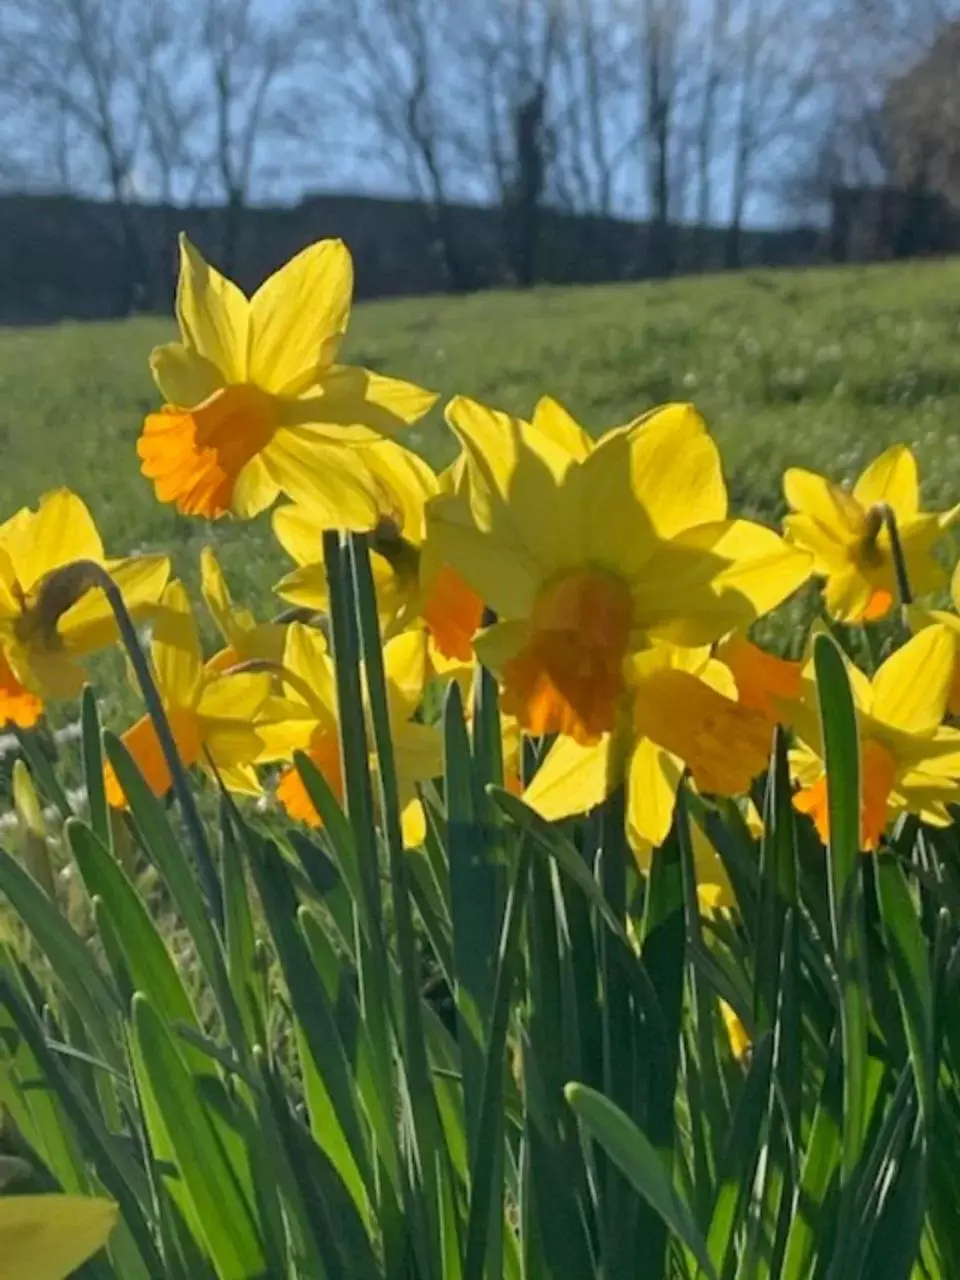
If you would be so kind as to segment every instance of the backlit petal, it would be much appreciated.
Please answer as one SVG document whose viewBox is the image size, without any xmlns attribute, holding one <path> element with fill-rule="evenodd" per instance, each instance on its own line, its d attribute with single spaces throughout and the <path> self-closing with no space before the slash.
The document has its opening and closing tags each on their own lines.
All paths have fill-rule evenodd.
<svg viewBox="0 0 960 1280">
<path fill-rule="evenodd" d="M 285 398 L 280 403 L 281 422 L 289 426 L 308 426 L 326 440 L 341 444 L 375 443 L 381 437 L 394 435 L 423 416 L 436 404 L 437 395 L 413 383 L 381 374 L 357 366 L 335 365 L 323 372 L 314 389 L 309 389 L 296 399 Z"/>
<path fill-rule="evenodd" d="M 353 266 L 350 254 L 342 240 L 328 239 L 309 245 L 264 282 L 250 301 L 250 352 L 248 378 L 274 394 L 296 397 L 335 359 L 338 343 L 348 326 L 353 290 Z"/>
<path fill-rule="evenodd" d="M 21 588 L 28 592 L 47 572 L 78 560 L 88 559 L 101 564 L 104 558 L 104 548 L 88 508 L 78 496 L 66 488 L 46 492 L 39 500 L 36 512 L 25 508 L 0 527 L 0 540 L 6 548 Z"/>
<path fill-rule="evenodd" d="M 268 468 L 260 454 L 256 454 L 243 465 L 234 480 L 231 502 L 231 509 L 240 519 L 251 519 L 265 510 L 275 501 L 280 491 L 280 487 L 272 477 Z"/>
<path fill-rule="evenodd" d="M 593 446 L 591 438 L 562 405 L 550 396 L 544 396 L 538 402 L 535 408 L 532 421 L 533 428 L 570 455 L 575 461 L 584 461 L 589 455 Z"/>
<path fill-rule="evenodd" d="M 203 662 L 199 639 L 188 596 L 182 582 L 175 580 L 169 584 L 164 592 L 156 619 L 150 651 L 156 681 L 164 704 L 192 709 L 200 693 L 203 677 Z"/>
<path fill-rule="evenodd" d="M 672 404 L 655 411 L 630 433 L 629 441 L 633 489 L 659 537 L 667 538 L 691 526 L 725 519 L 727 512 L 727 497 L 718 450 L 702 419 L 691 404 Z"/>
<path fill-rule="evenodd" d="M 461 498 L 442 496 L 432 501 L 428 509 L 429 540 L 433 540 L 436 557 L 453 567 L 476 593 L 502 618 L 511 619 L 529 616 L 543 578 L 543 571 L 530 551 L 514 543 L 506 546 L 477 527 L 469 509 Z"/>
<path fill-rule="evenodd" d="M 296 502 L 308 505 L 315 502 L 328 520 L 338 521 L 333 527 L 357 529 L 369 527 L 368 483 L 359 451 L 340 447 L 316 432 L 305 428 L 279 428 L 263 449 L 261 459 L 271 481 Z"/>
<path fill-rule="evenodd" d="M 180 343 L 170 343 L 155 347 L 150 354 L 149 363 L 154 380 L 163 397 L 168 403 L 182 407 L 191 407 L 205 400 L 224 384 L 224 376 L 220 369 L 195 350 Z"/>
<path fill-rule="evenodd" d="M 871 713 L 873 717 L 907 733 L 924 735 L 933 733 L 943 719 L 952 682 L 957 652 L 956 634 L 947 627 L 936 625 L 924 629 L 891 655 L 882 665 L 874 677 Z"/>
<path fill-rule="evenodd" d="M 63 1280 L 77 1271 L 85 1262 L 106 1245 L 117 1221 L 118 1209 L 114 1203 L 103 1198 L 52 1194 L 6 1195 L 0 1198 L 0 1273 L 12 1280 Z"/>
<path fill-rule="evenodd" d="M 783 482 L 785 499 L 791 508 L 815 519 L 823 528 L 841 542 L 853 541 L 861 535 L 865 519 L 865 513 L 856 500 L 837 485 L 820 475 L 801 468 L 789 468 L 784 474 Z"/>
<path fill-rule="evenodd" d="M 196 707 L 196 713 L 203 720 L 214 720 L 224 723 L 234 720 L 246 724 L 255 720 L 271 693 L 272 683 L 270 675 L 264 673 L 243 672 L 219 676 L 206 681 Z"/>
<path fill-rule="evenodd" d="M 420 704 L 429 670 L 427 634 L 423 629 L 409 631 L 395 637 L 384 646 L 383 657 L 389 703 L 391 725 L 395 726 L 412 718 Z"/>
<path fill-rule="evenodd" d="M 500 674 L 505 664 L 517 655 L 528 641 L 530 634 L 529 623 L 522 621 L 499 622 L 485 628 L 475 637 L 474 648 L 478 660 L 491 671 Z"/>
<path fill-rule="evenodd" d="M 853 489 L 853 497 L 865 508 L 875 505 L 885 504 L 891 507 L 899 518 L 914 516 L 919 510 L 919 488 L 917 466 L 914 456 L 905 444 L 894 444 L 869 464 L 860 476 Z"/>
<path fill-rule="evenodd" d="M 560 737 L 554 743 L 523 795 L 524 801 L 545 819 L 553 821 L 590 811 L 614 791 L 622 780 L 611 774 L 609 755 L 609 738 L 605 736 L 596 744 L 584 746 L 570 738 Z"/>
<path fill-rule="evenodd" d="M 249 303 L 239 288 L 207 263 L 185 235 L 180 235 L 180 269 L 177 292 L 176 311 L 184 345 L 200 355 L 222 372 L 225 383 L 241 383 L 246 380 L 249 325 Z"/>
<path fill-rule="evenodd" d="M 838 571 L 829 575 L 824 588 L 824 605 L 830 617 L 842 622 L 851 623 L 862 620 L 869 607 L 874 594 L 874 589 L 870 581 L 856 565 L 849 565 Z"/>
<path fill-rule="evenodd" d="M 629 761 L 627 784 L 627 831 L 631 846 L 636 845 L 636 851 L 643 852 L 644 845 L 659 847 L 667 837 L 671 827 L 676 803 L 676 795 L 683 771 L 683 764 L 677 758 L 648 739 L 642 738 L 636 742 Z"/>
</svg>

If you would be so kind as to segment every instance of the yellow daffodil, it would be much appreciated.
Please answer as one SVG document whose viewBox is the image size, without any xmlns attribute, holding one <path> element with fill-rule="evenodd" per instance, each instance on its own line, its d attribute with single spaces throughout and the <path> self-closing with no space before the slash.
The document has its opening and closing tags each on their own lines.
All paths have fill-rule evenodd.
<svg viewBox="0 0 960 1280">
<path fill-rule="evenodd" d="M 878 620 L 889 612 L 899 593 L 886 514 L 888 508 L 895 518 L 911 592 L 918 596 L 941 588 L 945 576 L 931 551 L 945 529 L 960 515 L 960 506 L 941 514 L 921 512 L 917 466 L 911 450 L 899 443 L 886 450 L 864 470 L 850 492 L 820 475 L 798 468 L 788 469 L 784 476 L 784 494 L 792 512 L 783 523 L 789 540 L 813 553 L 815 572 L 825 579 L 824 603 L 830 616 L 844 623 Z"/>
<path fill-rule="evenodd" d="M 169 576 L 169 560 L 159 555 L 116 560 L 106 559 L 101 538 L 83 501 L 65 488 L 42 495 L 36 511 L 25 507 L 0 526 L 0 721 L 28 727 L 39 719 L 44 699 L 74 697 L 81 691 L 85 675 L 77 660 L 117 640 L 115 619 L 102 589 L 90 586 L 80 570 L 73 574 L 69 566 L 85 560 L 106 568 L 116 582 L 133 617 L 140 617 L 159 600 Z"/>
<path fill-rule="evenodd" d="M 322 551 L 323 531 L 337 528 L 370 534 L 371 564 L 385 636 L 396 634 L 418 617 L 426 624 L 441 657 L 462 661 L 472 657 L 472 640 L 482 621 L 483 603 L 450 566 L 439 560 L 425 544 L 427 504 L 441 492 L 442 480 L 417 456 L 388 441 L 354 451 L 363 463 L 363 472 L 333 495 L 318 491 L 310 500 L 282 506 L 272 516 L 277 539 L 299 567 L 277 584 L 277 592 L 289 602 L 325 613 L 329 605 Z"/>
<path fill-rule="evenodd" d="M 278 623 L 257 623 L 252 613 L 234 602 L 214 552 L 208 547 L 201 552 L 201 591 L 206 606 L 224 641 L 224 646 L 207 664 L 218 670 L 224 671 L 241 663 L 263 661 L 280 664 L 282 660 L 286 627 Z"/>
<path fill-rule="evenodd" d="M 648 869 L 652 850 L 664 842 L 673 820 L 677 790 L 685 768 L 689 767 L 694 784 L 703 792 L 732 796 L 741 793 L 766 765 L 770 743 L 770 725 L 764 713 L 738 704 L 732 673 L 703 650 L 687 650 L 660 644 L 634 657 L 628 669 L 630 720 L 613 735 L 603 735 L 596 744 L 583 745 L 571 737 L 558 737 L 523 797 L 543 817 L 553 820 L 585 812 L 596 806 L 625 779 L 627 792 L 627 836 L 641 872 Z"/>
<path fill-rule="evenodd" d="M 951 820 L 946 805 L 960 802 L 960 731 L 941 726 L 952 681 L 958 646 L 953 632 L 940 624 L 922 630 L 882 664 L 872 680 L 848 661 L 847 667 L 857 711 L 860 742 L 861 786 L 861 848 L 874 851 L 887 824 L 906 811 L 917 814 L 924 822 L 946 826 Z M 795 808 L 811 816 L 824 843 L 829 837 L 828 788 L 820 746 L 815 687 L 811 670 L 806 673 L 804 703 L 794 721 L 799 744 L 791 753 L 791 769 L 801 788 L 794 798 Z"/>
<path fill-rule="evenodd" d="M 944 610 L 930 610 L 917 605 L 911 605 L 907 611 L 908 622 L 913 631 L 917 632 L 926 627 L 937 624 L 946 626 L 955 633 L 960 651 L 960 563 L 951 577 L 950 592 L 955 612 Z M 960 716 L 960 653 L 956 665 L 947 702 L 947 710 L 950 715 Z"/>
<path fill-rule="evenodd" d="M 290 759 L 296 750 L 304 750 L 339 798 L 343 797 L 343 787 L 333 664 L 321 631 L 293 622 L 288 629 L 283 662 L 286 674 L 285 696 L 272 699 L 266 709 L 259 729 L 264 743 L 262 762 Z M 442 742 L 438 731 L 413 719 L 420 705 L 428 672 L 427 643 L 423 631 L 409 631 L 390 640 L 383 649 L 390 725 L 394 746 L 404 843 L 411 848 L 421 843 L 425 835 L 425 819 L 416 787 L 442 773 Z M 316 827 L 321 821 L 295 767 L 291 766 L 282 773 L 275 794 L 290 817 Z M 376 767 L 375 755 L 371 754 L 371 769 Z"/>
<path fill-rule="evenodd" d="M 181 341 L 154 349 L 150 369 L 166 402 L 161 411 L 148 415 L 138 446 L 143 474 L 153 481 L 158 500 L 175 503 L 181 513 L 215 518 L 229 511 L 247 518 L 267 508 L 281 490 L 297 498 L 306 487 L 337 489 L 356 463 L 341 446 L 390 435 L 423 415 L 436 397 L 413 385 L 356 367 L 335 363 L 351 310 L 354 271 L 348 250 L 340 240 L 321 240 L 302 251 L 262 285 L 250 299 L 206 262 L 183 235 L 176 307 Z"/>
<path fill-rule="evenodd" d="M 0 1195 L 0 1277 L 9 1280 L 66 1280 L 107 1243 L 117 1221 L 117 1205 L 105 1199 L 60 1194 Z"/>
<path fill-rule="evenodd" d="M 264 746 L 254 726 L 271 692 L 271 677 L 263 673 L 222 674 L 204 663 L 188 598 L 182 584 L 175 580 L 167 587 L 150 649 L 153 673 L 182 762 L 187 767 L 215 768 L 226 785 L 237 791 L 258 795 L 259 787 L 253 767 Z M 142 717 L 121 738 L 154 794 L 160 797 L 169 790 L 172 780 L 153 724 L 148 716 Z M 106 767 L 107 801 L 116 808 L 126 807 L 126 798 L 112 767 Z"/>
<path fill-rule="evenodd" d="M 810 556 L 787 545 L 776 533 L 748 521 L 727 519 L 727 496 L 716 448 L 692 406 L 670 405 L 593 442 L 553 400 L 542 401 L 530 425 L 460 397 L 449 405 L 447 419 L 460 439 L 467 459 L 463 491 L 434 499 L 427 514 L 437 554 L 456 569 L 500 619 L 476 640 L 477 656 L 502 677 L 504 709 L 530 734 L 561 732 L 588 746 L 615 727 L 627 657 L 662 641 L 690 648 L 709 644 L 780 603 L 808 577 Z"/>
</svg>

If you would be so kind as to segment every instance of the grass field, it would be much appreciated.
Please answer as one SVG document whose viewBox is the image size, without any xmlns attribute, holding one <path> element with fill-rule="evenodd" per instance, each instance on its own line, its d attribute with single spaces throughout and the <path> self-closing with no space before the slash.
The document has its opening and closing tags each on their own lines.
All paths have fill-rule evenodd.
<svg viewBox="0 0 960 1280">
<path fill-rule="evenodd" d="M 421 299 L 364 305 L 355 313 L 344 357 L 423 382 L 447 397 L 458 391 L 519 413 L 528 413 L 542 392 L 555 394 L 592 430 L 602 430 L 669 398 L 695 400 L 721 444 L 735 508 L 774 521 L 781 515 L 780 475 L 786 465 L 803 463 L 843 478 L 894 439 L 909 440 L 919 454 L 926 500 L 948 506 L 960 495 L 960 261 L 884 267 L 754 273 L 661 283 Z M 68 483 L 89 501 L 112 554 L 160 547 L 174 552 L 178 572 L 192 580 L 200 547 L 207 541 L 217 545 L 236 594 L 262 610 L 271 610 L 270 585 L 286 564 L 263 523 L 206 525 L 157 504 L 139 472 L 134 444 L 144 414 L 158 403 L 146 364 L 149 348 L 173 335 L 170 322 L 146 318 L 123 322 L 0 330 L 0 385 L 2 389 L 0 511 L 4 517 L 48 488 Z M 455 447 L 439 408 L 406 439 L 435 462 L 448 461 Z"/>
</svg>

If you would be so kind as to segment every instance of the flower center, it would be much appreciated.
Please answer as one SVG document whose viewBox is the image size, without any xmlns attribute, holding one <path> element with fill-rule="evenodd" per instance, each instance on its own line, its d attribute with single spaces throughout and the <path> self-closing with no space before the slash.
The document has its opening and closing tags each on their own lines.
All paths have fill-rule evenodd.
<svg viewBox="0 0 960 1280">
<path fill-rule="evenodd" d="M 867 739 L 861 745 L 861 848 L 867 851 L 876 850 L 886 825 L 887 803 L 896 778 L 896 763 L 888 750 L 874 739 Z M 828 843 L 830 834 L 828 788 L 826 772 L 811 786 L 803 789 L 794 796 L 794 807 L 800 812 L 810 815 L 824 844 Z"/>
<path fill-rule="evenodd" d="M 618 702 L 624 690 L 623 669 L 631 629 L 632 603 L 628 587 L 621 579 L 600 569 L 573 570 L 546 587 L 537 600 L 532 614 L 530 639 L 521 651 L 504 665 L 504 711 L 517 717 L 522 728 L 532 734 L 563 733 L 586 745 L 614 727 Z"/>
<path fill-rule="evenodd" d="M 137 447 L 143 474 L 154 481 L 157 498 L 163 502 L 173 502 L 181 513 L 215 518 L 230 510 L 235 486 L 241 470 L 267 445 L 278 424 L 275 400 L 255 385 L 246 383 L 221 387 L 203 402 L 189 409 L 166 404 L 160 412 L 148 415 Z"/>
<path fill-rule="evenodd" d="M 29 728 L 36 724 L 43 711 L 43 701 L 23 686 L 14 673 L 5 654 L 0 649 L 0 725 L 13 724 L 21 728 Z"/>
<path fill-rule="evenodd" d="M 467 662 L 472 656 L 472 639 L 481 625 L 483 614 L 483 601 L 450 566 L 443 564 L 430 585 L 422 609 L 422 616 L 429 628 L 439 651 L 444 657 Z"/>
<path fill-rule="evenodd" d="M 292 765 L 282 773 L 276 788 L 276 797 L 291 818 L 313 827 L 321 827 L 322 821 L 296 767 Z M 307 752 L 309 758 L 326 780 L 336 798 L 342 801 L 343 789 L 339 740 L 335 731 L 323 727 L 314 731 Z"/>
<path fill-rule="evenodd" d="M 746 789 L 752 779 L 765 768 L 770 753 L 771 724 L 764 712 L 743 705 L 719 693 L 690 672 L 668 668 L 644 676 L 637 684 L 634 708 L 634 723 L 637 734 L 648 738 L 686 763 L 698 788 L 705 792 L 722 795 L 734 795 Z"/>
</svg>

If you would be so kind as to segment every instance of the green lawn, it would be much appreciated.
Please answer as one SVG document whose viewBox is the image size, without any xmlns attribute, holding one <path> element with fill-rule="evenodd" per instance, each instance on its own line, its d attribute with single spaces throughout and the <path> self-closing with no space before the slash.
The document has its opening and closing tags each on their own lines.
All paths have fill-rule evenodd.
<svg viewBox="0 0 960 1280">
<path fill-rule="evenodd" d="M 421 299 L 364 305 L 355 312 L 345 358 L 420 381 L 447 396 L 459 391 L 524 414 L 543 391 L 556 395 L 592 430 L 604 429 L 670 397 L 695 400 L 721 443 L 735 509 L 775 520 L 781 515 L 780 476 L 784 466 L 804 463 L 843 478 L 894 439 L 908 439 L 920 456 L 926 499 L 945 506 L 960 496 L 960 261 L 899 266 L 740 274 L 674 282 Z M 270 608 L 268 588 L 285 562 L 263 522 L 209 526 L 159 506 L 139 472 L 134 446 L 143 414 L 158 402 L 146 365 L 151 346 L 172 336 L 172 325 L 156 318 L 0 331 L 0 385 L 3 405 L 0 511 L 5 515 L 49 487 L 68 484 L 89 501 L 112 553 L 165 547 L 175 554 L 178 571 L 192 579 L 200 547 L 209 540 L 217 544 L 236 593 L 262 609 Z M 448 461 L 455 446 L 438 410 L 406 438 L 435 461 Z"/>
</svg>

